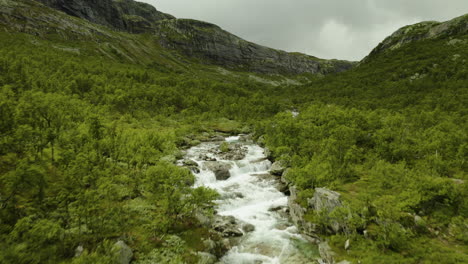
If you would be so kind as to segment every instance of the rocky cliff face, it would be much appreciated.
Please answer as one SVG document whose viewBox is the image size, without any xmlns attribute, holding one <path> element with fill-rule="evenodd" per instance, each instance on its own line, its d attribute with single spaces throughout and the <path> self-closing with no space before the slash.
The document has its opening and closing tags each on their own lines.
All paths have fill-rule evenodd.
<svg viewBox="0 0 468 264">
<path fill-rule="evenodd" d="M 173 19 L 173 16 L 157 11 L 154 7 L 148 4 L 132 1 L 134 0 L 101 0 L 97 1 L 91 0 L 36 0 L 46 5 L 64 12 L 70 15 L 85 19 L 91 22 L 103 25 L 117 29 L 134 33 L 139 33 L 151 31 L 154 23 L 164 19 Z"/>
<path fill-rule="evenodd" d="M 323 60 L 303 54 L 297 53 L 290 53 L 261 46 L 244 40 L 226 31 L 215 25 L 208 23 L 194 20 L 184 19 L 176 19 L 172 20 L 164 20 L 157 23 L 157 28 L 156 32 L 160 37 L 162 45 L 166 47 L 179 50 L 187 55 L 199 58 L 209 62 L 232 68 L 238 68 L 244 70 L 266 73 L 277 73 L 279 72 L 293 74 L 310 73 L 319 74 L 326 74 L 344 71 L 352 67 L 353 63 L 345 61 L 331 60 Z"/>
<path fill-rule="evenodd" d="M 158 11 L 150 5 L 129 0 L 35 0 L 48 6 L 62 11 L 70 15 L 88 20 L 88 21 L 131 33 L 154 33 L 163 47 L 179 51 L 185 55 L 199 59 L 204 63 L 220 65 L 227 68 L 272 74 L 301 74 L 305 73 L 320 74 L 329 74 L 344 71 L 353 67 L 354 63 L 346 61 L 330 60 L 324 60 L 298 53 L 290 53 L 261 46 L 244 40 L 212 24 L 195 20 L 181 19 L 176 19 L 172 16 Z"/>
<path fill-rule="evenodd" d="M 443 37 L 455 37 L 458 35 L 464 35 L 468 34 L 468 14 L 445 22 L 438 22 L 432 21 L 419 23 L 401 28 L 387 38 L 376 47 L 364 61 L 371 57 L 389 50 L 394 50 L 413 42 L 428 39 L 433 39 Z"/>
</svg>

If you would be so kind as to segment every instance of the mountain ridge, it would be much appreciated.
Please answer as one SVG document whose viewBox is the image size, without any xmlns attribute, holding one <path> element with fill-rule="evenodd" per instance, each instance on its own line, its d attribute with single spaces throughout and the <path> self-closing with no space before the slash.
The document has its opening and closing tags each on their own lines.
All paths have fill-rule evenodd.
<svg viewBox="0 0 468 264">
<path fill-rule="evenodd" d="M 210 23 L 188 19 L 177 19 L 170 15 L 160 12 L 151 5 L 130 0 L 106 0 L 99 2 L 87 0 L 74 0 L 70 1 L 56 0 L 34 0 L 47 6 L 73 16 L 81 18 L 93 23 L 99 24 L 110 28 L 135 34 L 147 33 L 156 36 L 163 47 L 178 51 L 185 55 L 199 59 L 204 63 L 217 65 L 236 70 L 243 70 L 269 74 L 301 74 L 308 73 L 321 75 L 342 72 L 353 67 L 355 62 L 340 60 L 326 60 L 306 55 L 291 53 L 262 46 L 242 39 Z M 22 0 L 23 4 L 28 2 Z"/>
</svg>

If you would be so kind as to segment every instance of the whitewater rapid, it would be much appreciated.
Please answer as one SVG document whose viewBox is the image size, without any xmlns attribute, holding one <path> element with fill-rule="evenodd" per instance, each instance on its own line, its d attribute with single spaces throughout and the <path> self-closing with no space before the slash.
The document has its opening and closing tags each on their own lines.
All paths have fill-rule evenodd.
<svg viewBox="0 0 468 264">
<path fill-rule="evenodd" d="M 241 160 L 236 161 L 230 160 L 223 160 L 214 150 L 219 149 L 220 142 L 207 142 L 191 148 L 187 152 L 186 158 L 195 161 L 199 166 L 201 172 L 195 173 L 196 179 L 195 187 L 203 186 L 215 189 L 223 198 L 217 201 L 217 210 L 219 215 L 230 216 L 255 226 L 255 230 L 250 233 L 245 233 L 238 246 L 233 247 L 220 261 L 226 264 L 264 264 L 311 263 L 310 260 L 306 260 L 295 246 L 302 239 L 295 226 L 291 224 L 285 212 L 287 205 L 287 197 L 275 187 L 279 180 L 272 177 L 267 177 L 272 163 L 267 159 L 262 148 L 258 145 L 241 142 L 242 146 L 247 148 L 247 155 Z M 216 180 L 214 173 L 203 166 L 204 161 L 201 157 L 207 157 L 232 164 L 230 171 L 231 177 L 226 180 Z M 225 139 L 229 143 L 239 143 L 239 137 L 229 137 Z"/>
</svg>

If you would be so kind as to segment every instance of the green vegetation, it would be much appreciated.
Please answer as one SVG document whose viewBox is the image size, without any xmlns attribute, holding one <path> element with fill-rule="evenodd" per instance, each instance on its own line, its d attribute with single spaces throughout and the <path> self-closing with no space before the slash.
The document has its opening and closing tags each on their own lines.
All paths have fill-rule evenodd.
<svg viewBox="0 0 468 264">
<path fill-rule="evenodd" d="M 196 144 L 217 132 L 229 133 L 254 132 L 258 138 L 263 135 L 267 146 L 277 160 L 281 160 L 291 168 L 288 177 L 299 190 L 299 197 L 304 202 L 312 196 L 316 187 L 326 187 L 341 192 L 344 206 L 327 215 L 308 212 L 306 219 L 317 224 L 320 236 L 327 238 L 340 259 L 364 263 L 467 263 L 468 241 L 467 160 L 468 36 L 453 35 L 451 39 L 428 39 L 372 56 L 358 67 L 342 74 L 327 77 L 263 75 L 230 71 L 207 65 L 161 48 L 152 36 L 119 33 L 53 12 L 54 20 L 43 19 L 30 24 L 38 27 L 20 29 L 10 25 L 23 25 L 24 21 L 0 22 L 0 202 L 0 263 L 115 263 L 115 240 L 123 240 L 134 250 L 136 263 L 193 263 L 197 261 L 195 251 L 204 251 L 203 238 L 218 239 L 196 220 L 197 213 L 211 215 L 217 194 L 206 188 L 191 188 L 195 178 L 188 170 L 174 165 L 182 149 Z M 46 10 L 34 3 L 32 8 L 24 7 L 32 18 Z M 280 86 L 276 84 L 308 80 L 313 82 L 299 86 Z M 342 228 L 337 232 L 330 231 L 330 223 L 339 223 Z M 78 245 L 85 248 L 81 256 L 73 258 Z M 297 241 L 297 246 L 306 251 L 312 251 L 308 245 Z M 299 109 L 300 114 L 294 118 L 289 109 Z M 349 250 L 342 249 L 347 239 L 351 241 Z M 77 31 L 68 30 L 65 25 L 76 25 Z M 226 151 L 230 146 L 224 143 L 219 150 Z M 38 34 L 7 33 L 21 31 Z"/>
<path fill-rule="evenodd" d="M 267 94 L 277 94 L 276 88 L 244 79 L 224 77 L 224 81 L 218 81 L 201 71 L 196 76 L 191 72 L 174 72 L 170 69 L 117 62 L 86 53 L 86 48 L 77 43 L 55 42 L 20 34 L 1 33 L 0 58 L 0 209 L 1 263 L 51 263 L 64 262 L 74 256 L 76 248 L 81 244 L 85 250 L 81 257 L 73 259 L 75 263 L 112 263 L 112 241 L 123 238 L 135 251 L 135 258 L 146 264 L 167 256 L 166 251 L 177 253 L 177 258 L 192 263 L 195 257 L 191 253 L 200 243 L 193 243 L 187 232 L 200 228 L 194 213 L 212 214 L 216 192 L 202 188 L 192 189 L 194 177 L 188 170 L 172 165 L 176 158 L 180 158 L 180 149 L 197 143 L 203 132 L 210 133 L 217 131 L 240 133 L 248 120 L 266 118 L 282 109 L 278 95 L 267 98 Z M 61 49 L 49 49 L 53 45 L 73 46 L 85 52 L 72 52 Z M 197 233 L 206 239 L 212 235 L 202 229 Z"/>
<path fill-rule="evenodd" d="M 312 188 L 325 187 L 341 192 L 346 207 L 337 209 L 329 215 L 318 215 L 312 211 L 308 213 L 308 219 L 317 224 L 321 234 L 329 239 L 341 258 L 368 263 L 468 263 L 468 200 L 467 177 L 468 135 L 467 113 L 468 91 L 468 48 L 465 36 L 456 36 L 461 40 L 457 46 L 449 46 L 447 39 L 425 40 L 408 45 L 402 48 L 377 55 L 358 67 L 338 76 L 326 77 L 296 89 L 293 100 L 302 106 L 299 116 L 294 117 L 289 113 L 281 113 L 257 126 L 257 134 L 265 134 L 265 143 L 277 158 L 289 163 L 291 167 L 288 177 L 301 191 L 299 197 L 304 200 L 313 196 Z M 340 223 L 341 230 L 335 234 L 329 227 L 334 222 Z M 342 250 L 347 239 L 352 242 L 349 251 Z"/>
</svg>

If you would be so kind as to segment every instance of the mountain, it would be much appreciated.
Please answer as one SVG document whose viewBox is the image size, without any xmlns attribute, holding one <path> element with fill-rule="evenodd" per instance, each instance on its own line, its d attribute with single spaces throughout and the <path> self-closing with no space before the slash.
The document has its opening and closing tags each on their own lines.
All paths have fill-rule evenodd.
<svg viewBox="0 0 468 264">
<path fill-rule="evenodd" d="M 68 1 L 70 0 L 38 0 L 39 2 L 73 16 L 85 19 L 91 22 L 107 26 L 119 30 L 126 31 L 132 33 L 141 33 L 151 31 L 155 22 L 166 19 L 174 19 L 173 16 L 157 11 L 154 7 L 148 4 L 134 1 L 132 0 L 102 0 L 98 1 L 78 0 Z"/>
<path fill-rule="evenodd" d="M 151 34 L 160 45 L 171 50 L 175 50 L 190 58 L 196 58 L 202 63 L 213 64 L 235 70 L 255 72 L 269 74 L 330 74 L 345 71 L 353 67 L 354 62 L 335 60 L 325 60 L 299 53 L 290 53 L 261 46 L 244 40 L 212 24 L 194 20 L 178 19 L 158 11 L 150 5 L 130 0 L 105 0 L 101 1 L 81 0 L 64 1 L 60 0 L 36 0 L 46 5 L 70 15 L 116 30 L 132 33 L 142 33 Z M 74 31 L 62 33 L 65 34 L 76 33 L 81 35 L 89 26 L 62 16 L 60 20 L 67 20 L 57 24 L 55 19 L 60 15 L 53 11 L 43 9 L 30 1 L 24 0 L 17 1 L 5 0 L 3 4 L 3 14 L 5 21 L 10 21 L 10 28 L 15 18 L 8 12 L 14 12 L 16 16 L 21 16 L 22 22 L 31 21 L 28 26 L 37 27 L 36 23 L 41 24 L 49 30 L 67 31 L 63 26 L 73 24 Z M 36 9 L 41 9 L 40 14 L 32 15 Z M 42 17 L 39 22 L 37 17 Z"/>
<path fill-rule="evenodd" d="M 371 52 L 368 57 L 372 57 L 389 50 L 394 50 L 418 41 L 442 38 L 454 38 L 468 34 L 468 15 L 464 15 L 445 22 L 428 21 L 406 26 L 398 30 L 388 37 L 375 48 Z M 450 44 L 457 44 L 457 40 L 455 39 L 450 40 Z"/>
</svg>

